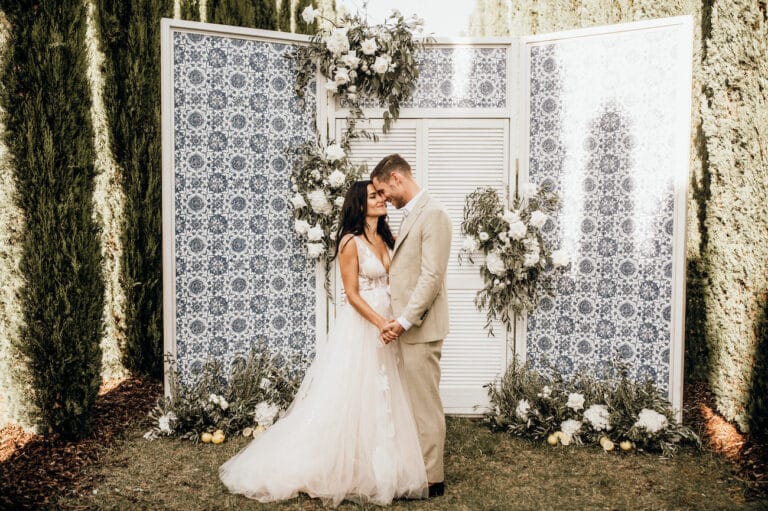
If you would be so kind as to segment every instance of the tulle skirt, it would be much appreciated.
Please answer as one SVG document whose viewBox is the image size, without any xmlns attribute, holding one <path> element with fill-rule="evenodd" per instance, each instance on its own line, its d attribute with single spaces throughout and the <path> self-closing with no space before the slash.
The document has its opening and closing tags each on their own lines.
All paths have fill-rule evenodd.
<svg viewBox="0 0 768 511">
<path fill-rule="evenodd" d="M 415 423 L 407 396 L 398 372 L 399 349 L 396 342 L 384 345 L 379 341 L 377 329 L 349 305 L 343 305 L 336 326 L 309 368 L 294 401 L 282 418 L 219 468 L 220 478 L 230 491 L 264 502 L 295 498 L 300 492 L 322 499 L 324 504 L 336 506 L 344 500 L 387 505 L 395 498 L 422 498 L 427 496 L 427 480 Z M 371 306 L 386 317 L 392 317 L 386 287 L 361 293 Z"/>
</svg>

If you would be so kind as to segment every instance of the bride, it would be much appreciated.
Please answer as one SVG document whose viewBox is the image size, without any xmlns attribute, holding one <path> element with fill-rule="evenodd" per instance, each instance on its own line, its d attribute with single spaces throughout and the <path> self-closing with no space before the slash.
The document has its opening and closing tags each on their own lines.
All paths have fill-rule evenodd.
<svg viewBox="0 0 768 511">
<path fill-rule="evenodd" d="M 399 352 L 396 339 L 382 333 L 387 320 L 392 318 L 388 288 L 388 271 L 394 239 L 387 222 L 385 201 L 369 181 L 358 181 L 351 186 L 342 208 L 342 220 L 338 235 L 337 255 L 346 297 L 327 342 L 308 369 L 296 397 L 284 416 L 268 430 L 219 467 L 220 478 L 230 491 L 264 502 L 295 498 L 300 491 L 334 506 L 347 499 L 361 503 L 388 504 L 395 498 L 422 498 L 428 495 L 426 472 L 409 401 L 398 372 Z"/>
</svg>

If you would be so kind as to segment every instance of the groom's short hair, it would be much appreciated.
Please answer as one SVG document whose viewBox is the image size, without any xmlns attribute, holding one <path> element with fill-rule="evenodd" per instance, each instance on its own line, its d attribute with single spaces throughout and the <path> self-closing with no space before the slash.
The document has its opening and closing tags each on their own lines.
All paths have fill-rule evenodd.
<svg viewBox="0 0 768 511">
<path fill-rule="evenodd" d="M 385 182 L 389 180 L 393 171 L 398 171 L 405 176 L 412 177 L 412 172 L 411 167 L 403 157 L 395 153 L 384 157 L 376 166 L 371 173 L 370 178 L 372 180 L 376 179 Z"/>
</svg>

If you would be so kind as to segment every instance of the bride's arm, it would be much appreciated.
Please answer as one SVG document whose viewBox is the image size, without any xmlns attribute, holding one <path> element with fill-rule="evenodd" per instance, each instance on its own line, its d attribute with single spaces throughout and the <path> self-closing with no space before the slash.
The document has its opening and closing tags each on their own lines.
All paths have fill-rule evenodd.
<svg viewBox="0 0 768 511">
<path fill-rule="evenodd" d="M 339 263 L 342 280 L 348 303 L 352 305 L 364 318 L 381 330 L 387 321 L 380 315 L 363 299 L 359 293 L 359 289 L 358 278 L 359 268 L 357 252 L 357 245 L 350 236 L 342 239 L 339 254 Z"/>
</svg>

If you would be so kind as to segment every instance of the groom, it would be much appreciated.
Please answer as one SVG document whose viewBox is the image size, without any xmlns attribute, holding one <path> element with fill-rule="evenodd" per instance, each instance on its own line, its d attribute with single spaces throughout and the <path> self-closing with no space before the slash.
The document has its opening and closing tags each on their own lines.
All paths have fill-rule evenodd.
<svg viewBox="0 0 768 511">
<path fill-rule="evenodd" d="M 388 342 L 399 337 L 401 353 L 401 370 L 415 417 L 429 484 L 429 497 L 439 496 L 444 493 L 443 455 L 445 438 L 445 418 L 439 391 L 441 350 L 443 341 L 449 330 L 448 307 L 445 279 L 450 250 L 452 231 L 451 221 L 443 206 L 429 196 L 414 180 L 410 165 L 398 153 L 383 157 L 370 175 L 374 186 L 390 203 L 405 215 L 398 233 L 390 266 L 391 303 L 396 318 L 387 325 L 383 333 L 384 340 Z"/>
</svg>

